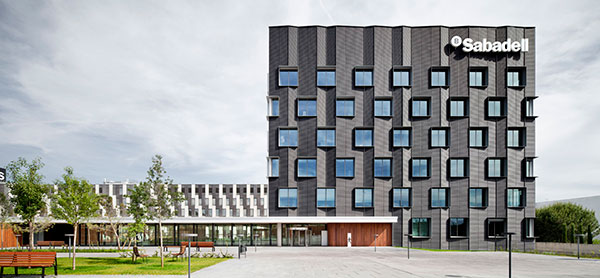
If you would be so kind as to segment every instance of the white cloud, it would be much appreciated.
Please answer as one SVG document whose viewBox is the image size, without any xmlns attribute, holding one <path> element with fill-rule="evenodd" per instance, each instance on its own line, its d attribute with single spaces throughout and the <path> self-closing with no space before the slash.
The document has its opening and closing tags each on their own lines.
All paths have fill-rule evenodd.
<svg viewBox="0 0 600 278">
<path fill-rule="evenodd" d="M 599 23 L 600 7 L 593 1 L 505 1 L 492 3 L 480 1 L 315 1 L 259 1 L 245 2 L 223 1 L 106 1 L 100 2 L 80 1 L 39 3 L 0 1 L 0 131 L 0 164 L 4 164 L 20 155 L 43 157 L 47 164 L 46 173 L 49 179 L 59 177 L 62 166 L 73 165 L 79 174 L 97 183 L 103 179 L 143 178 L 153 153 L 163 153 L 170 174 L 179 182 L 243 183 L 248 182 L 266 182 L 266 135 L 265 104 L 269 25 L 326 25 L 330 23 L 356 25 L 533 25 L 537 27 L 537 114 L 538 159 L 536 166 L 539 177 L 537 195 L 541 200 L 600 194 L 597 185 L 599 148 L 595 148 L 600 132 L 595 128 L 600 109 L 600 100 L 597 96 L 597 74 L 600 70 L 600 34 L 595 29 Z"/>
</svg>

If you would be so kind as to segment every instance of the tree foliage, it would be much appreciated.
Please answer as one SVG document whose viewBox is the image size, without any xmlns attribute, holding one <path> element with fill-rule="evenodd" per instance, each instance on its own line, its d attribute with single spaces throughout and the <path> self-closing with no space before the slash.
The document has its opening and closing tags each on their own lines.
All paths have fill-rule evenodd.
<svg viewBox="0 0 600 278">
<path fill-rule="evenodd" d="M 583 241 L 588 241 L 592 238 L 600 234 L 600 227 L 594 211 L 572 203 L 556 203 L 552 205 L 536 209 L 536 213 L 535 230 L 540 242 L 565 242 L 569 243 L 578 242 L 573 234 L 589 234 Z"/>
</svg>

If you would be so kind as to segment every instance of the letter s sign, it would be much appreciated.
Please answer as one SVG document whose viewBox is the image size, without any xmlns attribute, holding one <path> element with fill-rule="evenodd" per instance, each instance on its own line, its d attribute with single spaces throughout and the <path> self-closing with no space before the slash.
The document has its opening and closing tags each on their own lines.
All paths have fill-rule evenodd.
<svg viewBox="0 0 600 278">
<path fill-rule="evenodd" d="M 4 168 L 0 168 L 0 182 L 5 182 L 6 180 L 6 170 Z"/>
</svg>

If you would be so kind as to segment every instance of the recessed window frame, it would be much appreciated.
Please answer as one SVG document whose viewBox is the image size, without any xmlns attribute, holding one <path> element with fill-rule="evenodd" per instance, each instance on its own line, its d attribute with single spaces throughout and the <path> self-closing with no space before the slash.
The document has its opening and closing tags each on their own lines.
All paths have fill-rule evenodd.
<svg viewBox="0 0 600 278">
<path fill-rule="evenodd" d="M 495 119 L 506 118 L 507 116 L 507 102 L 506 97 L 490 97 L 486 99 L 485 106 L 485 117 L 488 119 Z M 499 110 L 500 114 L 499 115 L 493 114 L 495 115 L 490 115 L 490 111 L 494 111 L 497 109 L 491 109 L 490 106 L 491 102 L 496 102 L 497 100 L 500 104 Z"/>
<path fill-rule="evenodd" d="M 362 188 L 356 188 L 355 187 L 353 197 L 354 195 L 354 208 L 373 208 L 374 206 L 374 198 L 373 194 L 374 190 L 373 188 L 368 188 L 364 187 Z M 358 203 L 359 192 L 362 192 L 360 196 L 363 203 L 365 203 L 364 194 L 366 192 L 370 192 L 370 204 L 359 206 Z"/>
<path fill-rule="evenodd" d="M 331 148 L 336 147 L 336 131 L 335 127 L 321 127 L 317 128 L 317 139 L 316 141 L 317 147 L 322 148 Z M 325 135 L 325 144 L 320 144 L 320 139 L 324 133 Z M 333 141 L 331 145 L 329 139 L 331 139 L 332 136 Z M 333 136 L 330 135 L 333 131 Z M 320 131 L 324 131 L 325 132 L 320 132 Z"/>
<path fill-rule="evenodd" d="M 374 99 L 373 104 L 373 113 L 374 117 L 381 118 L 389 118 L 393 117 L 393 102 L 391 98 L 384 98 L 378 97 Z M 377 114 L 378 110 L 378 106 L 381 106 L 381 110 L 385 111 L 385 107 L 383 106 L 386 102 L 388 106 L 388 114 L 382 113 Z"/>
<path fill-rule="evenodd" d="M 469 188 L 469 208 L 473 208 L 478 209 L 486 208 L 488 207 L 489 197 L 489 189 L 485 187 L 473 187 Z M 472 201 L 473 199 L 477 200 L 477 197 L 474 197 L 475 193 L 476 195 L 477 193 L 481 193 L 481 205 L 473 205 Z"/>
<path fill-rule="evenodd" d="M 522 187 L 508 187 L 506 190 L 506 204 L 507 208 L 520 209 L 526 207 L 527 198 L 526 197 L 526 188 Z M 518 202 L 518 204 L 516 203 L 514 202 Z"/>
<path fill-rule="evenodd" d="M 410 173 L 410 177 L 413 179 L 426 179 L 431 177 L 431 158 L 429 157 L 415 157 L 410 159 L 410 166 L 411 164 Z M 424 161 L 428 164 L 424 166 L 426 171 L 427 171 L 426 176 L 419 175 L 415 176 L 414 174 L 415 162 L 418 161 L 419 163 L 419 170 L 422 170 L 423 165 L 422 164 L 423 160 Z"/>
<path fill-rule="evenodd" d="M 267 157 L 268 165 L 268 173 L 267 173 L 269 178 L 274 178 L 279 177 L 280 165 L 280 158 L 276 156 L 270 156 L 272 157 Z M 275 162 L 277 166 L 275 167 L 278 169 L 274 169 L 274 164 Z"/>
<path fill-rule="evenodd" d="M 268 106 L 268 114 L 267 116 L 271 118 L 279 117 L 280 113 L 280 104 L 279 97 L 275 96 L 269 96 L 268 98 L 267 96 Z M 275 104 L 275 103 L 277 103 L 276 107 Z M 276 108 L 276 109 L 274 108 L 275 106 Z"/>
<path fill-rule="evenodd" d="M 512 66 L 506 68 L 506 80 L 505 78 L 507 88 L 515 88 L 519 89 L 525 87 L 527 82 L 526 73 L 527 75 L 526 67 L 520 66 Z M 517 73 L 518 84 L 516 86 L 514 83 L 508 82 L 512 80 L 513 80 L 514 82 L 514 73 Z"/>
<path fill-rule="evenodd" d="M 318 187 L 316 190 L 316 204 L 317 208 L 335 208 L 336 206 L 336 189 L 333 187 Z M 320 190 L 321 192 L 325 191 L 325 201 L 324 199 L 325 205 L 319 205 L 319 199 L 320 193 L 319 195 Z M 330 200 L 329 197 L 333 196 L 333 200 Z M 331 206 L 330 202 L 334 202 Z"/>
<path fill-rule="evenodd" d="M 392 162 L 393 164 L 393 159 L 389 157 L 375 157 L 373 161 L 373 173 L 375 178 L 391 178 L 392 176 L 393 169 Z M 386 174 L 386 165 L 389 166 Z M 380 167 L 378 172 L 378 166 L 377 168 L 378 163 L 381 168 Z"/>
<path fill-rule="evenodd" d="M 476 66 L 472 67 L 469 67 L 468 77 L 468 81 L 469 87 L 474 88 L 484 88 L 488 86 L 489 75 L 488 72 L 488 67 Z M 480 84 L 473 84 L 472 79 L 473 78 L 472 73 L 481 73 L 482 75 L 482 83 Z"/>
<path fill-rule="evenodd" d="M 353 81 L 354 87 L 373 87 L 374 79 L 374 73 L 373 66 L 358 66 L 354 68 L 353 77 Z M 370 78 L 370 82 L 365 82 L 365 78 Z M 360 80 L 364 81 L 363 82 L 359 84 Z"/>
<path fill-rule="evenodd" d="M 412 147 L 412 128 L 410 127 L 397 127 L 393 128 L 391 133 L 392 139 L 392 146 L 395 148 L 408 148 Z M 398 131 L 404 133 L 404 132 L 408 133 L 407 144 L 397 144 L 396 137 L 396 131 Z"/>
<path fill-rule="evenodd" d="M 448 219 L 448 234 L 449 238 L 468 238 L 469 236 L 469 218 L 461 217 L 452 217 Z M 457 225 L 464 225 L 464 231 L 461 231 L 461 227 Z M 460 220 L 464 221 L 460 224 L 458 224 Z M 461 233 L 464 232 L 464 234 Z"/>
<path fill-rule="evenodd" d="M 446 148 L 450 147 L 450 128 L 448 127 L 431 127 L 429 131 L 429 147 L 432 148 Z M 444 131 L 444 143 L 446 144 L 440 145 L 439 146 L 440 131 Z M 438 138 L 437 142 L 435 142 L 434 138 Z"/>
<path fill-rule="evenodd" d="M 278 208 L 297 208 L 298 206 L 298 188 L 287 187 L 285 188 L 278 188 Z M 282 196 L 286 196 L 289 198 L 294 195 L 290 195 L 290 192 L 295 192 L 295 203 L 291 202 L 290 203 L 282 204 Z"/>
<path fill-rule="evenodd" d="M 324 67 L 317 67 L 316 75 L 317 87 L 335 87 L 336 85 L 336 70 L 335 66 L 328 66 Z M 333 79 L 333 83 L 329 82 Z M 325 80 L 320 79 L 325 77 Z M 319 82 L 320 80 L 325 81 L 323 82 Z"/>
<path fill-rule="evenodd" d="M 354 147 L 357 148 L 372 148 L 374 145 L 374 128 L 370 127 L 358 127 L 354 129 L 353 134 Z M 363 131 L 370 131 L 370 145 L 358 145 L 359 140 L 357 140 L 359 136 L 363 139 Z"/>
<path fill-rule="evenodd" d="M 298 147 L 298 128 L 296 127 L 279 127 L 278 134 L 278 147 L 289 147 L 294 148 Z M 294 145 L 294 140 L 291 140 L 290 144 L 282 145 L 281 139 L 282 135 L 281 131 L 291 131 L 295 131 L 296 136 L 295 137 L 295 143 Z M 288 132 L 288 136 L 289 136 L 289 132 Z"/>
<path fill-rule="evenodd" d="M 413 97 L 410 102 L 410 108 L 409 106 L 411 120 L 412 119 L 417 119 L 430 118 L 431 116 L 431 98 L 429 97 Z M 418 114 L 420 115 L 415 115 L 415 102 L 419 102 L 418 109 L 419 113 L 422 109 L 421 104 L 422 101 L 424 101 L 426 105 L 426 110 L 427 114 L 426 115 Z"/>
<path fill-rule="evenodd" d="M 506 178 L 507 174 L 507 161 L 505 157 L 490 157 L 485 160 L 485 170 L 486 178 L 491 179 L 499 179 Z M 490 164 L 493 159 L 493 164 L 499 163 L 500 168 L 499 171 L 499 175 L 495 175 L 495 171 L 494 169 L 494 173 L 490 173 Z M 493 176 L 490 174 L 494 174 Z"/>
<path fill-rule="evenodd" d="M 534 179 L 538 177 L 536 176 L 535 175 L 535 170 L 534 168 L 535 164 L 534 160 L 538 157 L 527 157 L 523 159 L 523 164 L 522 171 L 524 180 L 525 179 Z"/>
<path fill-rule="evenodd" d="M 392 189 L 392 197 L 391 199 L 393 208 L 408 208 L 412 207 L 412 188 L 408 187 L 395 187 L 393 188 Z M 407 204 L 404 201 L 404 196 L 408 196 L 406 200 Z M 398 206 L 396 200 L 399 200 Z M 396 198 L 399 197 L 401 198 Z"/>
<path fill-rule="evenodd" d="M 433 66 L 435 67 L 430 67 L 429 72 L 429 82 L 430 88 L 448 88 L 450 85 L 450 67 L 444 66 Z M 442 85 L 439 81 L 440 75 L 441 72 L 445 73 L 443 79 L 444 77 L 444 82 Z M 434 83 L 437 79 L 438 82 L 434 84 Z"/>
<path fill-rule="evenodd" d="M 298 67 L 296 66 L 280 66 L 278 70 L 278 86 L 281 87 L 298 87 L 299 81 Z M 284 72 L 288 73 L 287 80 L 287 82 L 282 82 L 282 73 Z M 289 74 L 290 73 L 295 73 L 295 83 L 290 81 Z"/>
<path fill-rule="evenodd" d="M 524 238 L 528 239 L 532 239 L 536 238 L 535 233 L 535 219 L 537 218 L 527 217 L 523 219 L 523 232 Z"/>
<path fill-rule="evenodd" d="M 402 87 L 407 88 L 411 87 L 412 85 L 412 67 L 408 66 L 393 66 L 392 73 L 392 86 L 398 88 Z M 396 82 L 396 78 L 399 77 L 403 78 L 400 76 L 397 76 L 396 73 L 406 73 L 408 78 L 407 79 L 407 83 Z"/>
<path fill-rule="evenodd" d="M 506 131 L 506 147 L 509 148 L 522 148 L 526 147 L 526 127 L 508 127 Z M 514 143 L 515 139 L 517 142 L 516 146 Z M 513 142 L 510 145 L 509 142 Z M 517 132 L 516 134 L 514 133 Z"/>
<path fill-rule="evenodd" d="M 448 177 L 451 179 L 457 179 L 468 178 L 469 176 L 469 159 L 466 157 L 453 157 L 448 159 L 447 164 L 448 162 Z M 459 162 L 460 160 L 462 163 L 462 175 L 457 175 L 460 173 L 457 171 L 461 169 L 459 168 L 457 163 Z M 457 166 L 458 168 L 455 176 L 455 173 L 453 173 L 454 167 L 452 166 Z"/>
<path fill-rule="evenodd" d="M 315 157 L 298 157 L 297 162 L 296 160 L 297 168 L 296 166 L 297 172 L 297 178 L 315 178 L 317 175 L 317 158 Z M 314 168 L 312 171 L 311 169 L 313 165 L 314 163 Z M 306 169 L 302 169 L 303 166 L 306 166 Z"/>
<path fill-rule="evenodd" d="M 486 230 L 486 237 L 490 239 L 497 239 L 506 238 L 506 234 L 507 224 L 506 218 L 487 218 L 486 221 L 485 232 Z M 498 231 L 497 227 L 500 227 L 501 231 Z M 494 225 L 492 230 L 490 226 L 490 225 Z"/>
<path fill-rule="evenodd" d="M 312 97 L 310 98 L 298 98 L 296 101 L 296 109 L 297 113 L 296 114 L 298 118 L 310 118 L 317 117 L 317 99 Z M 310 103 L 314 103 L 314 111 L 306 110 L 308 112 L 314 112 L 314 114 L 311 114 L 301 115 L 301 107 L 302 103 L 306 103 L 306 104 Z"/>
<path fill-rule="evenodd" d="M 354 158 L 344 157 L 337 157 L 336 160 L 336 178 L 353 178 L 355 175 L 355 160 Z M 338 162 L 343 163 L 344 168 L 342 173 L 344 174 L 342 175 L 337 175 L 341 172 L 338 172 L 338 166 L 339 166 Z M 352 170 L 351 175 L 348 175 L 348 170 L 347 168 L 349 162 L 352 166 Z"/>
<path fill-rule="evenodd" d="M 431 209 L 439 209 L 437 208 L 445 209 L 450 207 L 450 188 L 446 187 L 434 187 L 429 189 L 430 200 L 429 204 Z M 435 203 L 434 204 L 434 200 L 440 200 L 440 196 L 441 192 L 444 192 L 444 197 L 443 204 Z"/>
<path fill-rule="evenodd" d="M 336 101 L 336 117 L 348 118 L 352 118 L 355 117 L 355 112 L 356 114 L 355 107 L 355 99 L 353 98 L 337 98 Z M 351 115 L 339 114 L 340 110 L 340 104 L 343 104 L 343 110 L 347 112 L 349 108 L 347 106 L 350 101 L 352 104 L 352 113 Z M 338 102 L 342 102 L 343 103 L 338 103 Z"/>
<path fill-rule="evenodd" d="M 468 97 L 450 97 L 447 102 L 447 115 L 449 119 L 457 119 L 468 118 L 469 116 L 469 101 Z M 452 109 L 454 105 L 452 104 L 456 102 L 462 102 L 463 110 L 463 115 L 453 115 L 452 113 L 453 109 Z"/>
<path fill-rule="evenodd" d="M 472 148 L 476 148 L 483 149 L 488 147 L 488 127 L 470 127 L 469 130 L 469 147 Z M 472 138 L 473 134 L 471 131 L 477 132 L 481 132 L 481 137 L 482 144 L 480 145 L 473 145 L 472 142 L 473 142 Z"/>
<path fill-rule="evenodd" d="M 525 97 L 522 102 L 522 108 L 521 112 L 522 114 L 522 118 L 525 120 L 533 120 L 539 116 L 535 115 L 535 109 L 534 111 L 535 105 L 535 101 L 533 101 L 539 97 L 535 96 L 532 96 L 534 97 Z"/>
<path fill-rule="evenodd" d="M 413 217 L 410 221 L 410 225 L 411 237 L 414 238 L 430 238 L 431 236 L 431 218 L 421 217 Z M 415 233 L 415 225 L 417 225 L 416 227 L 417 233 Z M 423 231 L 422 231 L 425 227 L 427 232 Z"/>
</svg>

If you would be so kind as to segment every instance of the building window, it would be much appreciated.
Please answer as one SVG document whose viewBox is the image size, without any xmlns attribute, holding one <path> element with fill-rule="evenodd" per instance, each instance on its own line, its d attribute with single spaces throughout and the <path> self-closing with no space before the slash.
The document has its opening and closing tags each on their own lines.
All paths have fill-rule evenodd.
<svg viewBox="0 0 600 278">
<path fill-rule="evenodd" d="M 525 68 L 509 68 L 507 71 L 507 87 L 521 87 L 525 86 Z"/>
<path fill-rule="evenodd" d="M 412 237 L 429 237 L 430 235 L 430 219 L 428 218 L 411 218 Z"/>
<path fill-rule="evenodd" d="M 336 116 L 341 117 L 354 117 L 355 114 L 354 109 L 354 100 L 348 99 L 338 99 L 336 102 Z"/>
<path fill-rule="evenodd" d="M 526 146 L 525 145 L 525 129 L 523 128 L 508 128 L 507 131 L 507 147 L 514 147 L 518 148 Z"/>
<path fill-rule="evenodd" d="M 496 178 L 505 177 L 506 175 L 505 159 L 494 158 L 491 158 L 489 159 L 488 160 L 488 168 L 487 166 L 488 177 L 492 178 Z"/>
<path fill-rule="evenodd" d="M 411 129 L 409 128 L 405 128 L 403 129 L 394 129 L 393 132 L 393 146 L 396 147 L 410 147 L 411 145 Z"/>
<path fill-rule="evenodd" d="M 412 117 L 429 117 L 430 115 L 429 104 L 429 100 L 419 99 L 413 99 L 412 102 L 412 109 L 411 113 Z"/>
<path fill-rule="evenodd" d="M 298 86 L 298 71 L 296 70 L 280 70 L 279 73 L 279 86 Z"/>
<path fill-rule="evenodd" d="M 445 68 L 443 69 L 432 69 L 431 72 L 430 77 L 430 81 L 431 87 L 444 87 L 448 86 L 448 83 L 449 69 Z"/>
<path fill-rule="evenodd" d="M 396 87 L 406 87 L 411 86 L 411 73 L 410 69 L 397 69 L 393 71 L 393 86 Z"/>
<path fill-rule="evenodd" d="M 524 101 L 524 113 L 525 117 L 532 118 L 536 117 L 534 114 L 534 98 L 526 98 Z"/>
<path fill-rule="evenodd" d="M 518 208 L 525 207 L 525 193 L 524 195 L 525 190 L 522 188 L 511 188 L 507 189 L 507 207 L 512 208 Z"/>
<path fill-rule="evenodd" d="M 526 158 L 525 161 L 525 178 L 535 178 L 534 171 L 534 159 L 532 158 Z"/>
<path fill-rule="evenodd" d="M 335 206 L 335 189 L 333 188 L 318 188 L 317 191 L 317 207 L 322 208 L 334 208 Z"/>
<path fill-rule="evenodd" d="M 335 71 L 333 70 L 320 70 L 318 71 L 317 72 L 317 86 L 326 86 L 331 87 L 336 85 L 336 78 Z"/>
<path fill-rule="evenodd" d="M 506 227 L 505 223 L 505 219 L 488 219 L 487 232 L 488 238 L 501 238 L 505 237 L 505 231 Z"/>
<path fill-rule="evenodd" d="M 459 178 L 466 177 L 467 175 L 468 164 L 468 160 L 463 158 L 459 158 L 461 159 L 450 159 L 450 165 L 449 174 L 451 178 Z"/>
<path fill-rule="evenodd" d="M 373 189 L 371 188 L 358 188 L 354 190 L 355 196 L 355 207 L 358 208 L 364 208 L 373 207 L 373 201 L 372 199 L 373 195 L 372 193 Z"/>
<path fill-rule="evenodd" d="M 470 188 L 469 191 L 469 207 L 474 208 L 482 208 L 487 207 L 487 202 L 488 200 L 487 195 L 488 193 L 487 188 Z"/>
<path fill-rule="evenodd" d="M 268 168 L 268 176 L 271 177 L 278 177 L 279 175 L 279 158 L 268 158 L 269 167 Z"/>
<path fill-rule="evenodd" d="M 502 99 L 488 99 L 487 104 L 487 113 L 488 117 L 494 118 L 495 117 L 505 117 L 506 115 L 505 101 Z"/>
<path fill-rule="evenodd" d="M 441 129 L 437 129 L 433 128 L 431 130 L 431 147 L 448 147 L 449 135 L 448 137 L 449 130 L 445 128 Z"/>
<path fill-rule="evenodd" d="M 346 158 L 342 159 L 336 159 L 336 177 L 354 177 L 354 159 Z"/>
<path fill-rule="evenodd" d="M 371 129 L 355 129 L 355 147 L 372 147 L 373 145 L 373 130 Z"/>
<path fill-rule="evenodd" d="M 318 129 L 317 132 L 317 146 L 320 147 L 334 147 L 336 139 L 335 138 L 336 130 L 334 129 Z"/>
<path fill-rule="evenodd" d="M 374 116 L 377 117 L 390 117 L 392 116 L 391 105 L 391 100 L 387 99 L 383 100 L 379 99 L 381 100 L 375 100 L 374 103 Z"/>
<path fill-rule="evenodd" d="M 445 208 L 449 206 L 449 189 L 447 188 L 432 188 L 431 191 L 431 208 Z"/>
<path fill-rule="evenodd" d="M 282 147 L 297 147 L 298 143 L 298 130 L 296 129 L 280 129 L 279 132 L 279 146 Z"/>
<path fill-rule="evenodd" d="M 526 218 L 524 219 L 525 231 L 525 237 L 528 238 L 534 238 L 535 236 L 534 232 L 535 220 L 534 218 Z"/>
<path fill-rule="evenodd" d="M 461 238 L 468 237 L 468 219 L 466 218 L 450 218 L 450 237 L 453 238 Z"/>
<path fill-rule="evenodd" d="M 411 193 L 410 188 L 394 188 L 393 191 L 393 207 L 396 208 L 406 208 L 411 206 Z"/>
<path fill-rule="evenodd" d="M 355 70 L 355 86 L 360 87 L 364 87 L 373 86 L 372 70 Z"/>
<path fill-rule="evenodd" d="M 472 87 L 484 87 L 488 85 L 488 80 L 487 82 L 488 77 L 488 73 L 487 68 L 472 68 L 470 69 L 469 70 L 469 86 Z"/>
<path fill-rule="evenodd" d="M 462 100 L 451 100 L 450 103 L 450 112 L 449 116 L 452 117 L 465 117 L 468 115 L 467 110 L 468 106 L 468 102 L 465 100 L 460 99 Z"/>
<path fill-rule="evenodd" d="M 317 100 L 298 100 L 298 116 L 301 117 L 312 117 L 317 116 L 316 108 L 317 104 Z"/>
<path fill-rule="evenodd" d="M 297 207 L 297 201 L 298 201 L 297 197 L 298 195 L 297 188 L 280 188 L 279 191 L 279 204 L 278 204 L 280 208 L 293 208 Z"/>
<path fill-rule="evenodd" d="M 412 159 L 412 177 L 417 177 L 421 178 L 425 177 L 429 177 L 429 166 L 428 164 L 429 160 L 427 159 Z"/>
<path fill-rule="evenodd" d="M 391 177 L 391 159 L 375 159 L 374 162 L 374 177 Z"/>
<path fill-rule="evenodd" d="M 487 146 L 487 129 L 483 128 L 471 128 L 469 131 L 469 147 L 478 148 L 482 148 Z"/>
<path fill-rule="evenodd" d="M 316 159 L 298 159 L 298 177 L 316 177 Z"/>
<path fill-rule="evenodd" d="M 275 98 L 269 98 L 269 116 L 274 117 L 279 116 L 279 99 Z"/>
</svg>

